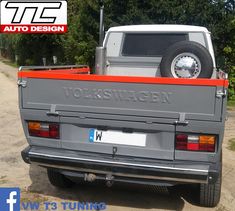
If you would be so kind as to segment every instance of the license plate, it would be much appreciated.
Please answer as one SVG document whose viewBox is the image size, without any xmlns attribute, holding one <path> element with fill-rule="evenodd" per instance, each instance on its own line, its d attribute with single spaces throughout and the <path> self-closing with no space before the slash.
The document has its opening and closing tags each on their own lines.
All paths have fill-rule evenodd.
<svg viewBox="0 0 235 211">
<path fill-rule="evenodd" d="M 91 129 L 90 132 L 89 137 L 89 141 L 93 143 L 101 143 L 112 144 L 123 145 L 136 146 L 145 147 L 146 145 L 146 134 L 138 133 L 126 133 L 115 131 L 102 131 L 94 129 Z"/>
</svg>

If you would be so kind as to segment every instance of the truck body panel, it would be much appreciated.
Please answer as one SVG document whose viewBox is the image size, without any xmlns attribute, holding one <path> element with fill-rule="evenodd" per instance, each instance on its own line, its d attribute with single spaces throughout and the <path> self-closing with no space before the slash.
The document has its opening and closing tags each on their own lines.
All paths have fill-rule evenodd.
<svg viewBox="0 0 235 211">
<path fill-rule="evenodd" d="M 56 106 L 56 111 L 79 112 L 93 113 L 106 115 L 107 114 L 126 115 L 130 116 L 130 121 L 132 117 L 142 117 L 171 119 L 171 123 L 180 118 L 180 114 L 184 113 L 187 120 L 202 120 L 221 121 L 221 116 L 223 101 L 220 97 L 217 97 L 217 93 L 225 89 L 219 86 L 209 86 L 205 85 L 197 86 L 187 85 L 155 84 L 127 83 L 114 82 L 84 81 L 74 80 L 34 79 L 30 78 L 26 80 L 28 85 L 23 89 L 22 98 L 23 101 L 22 108 L 29 109 L 41 109 L 49 111 L 53 105 Z"/>
<path fill-rule="evenodd" d="M 127 156 L 139 158 L 146 158 L 172 161 L 176 159 L 181 160 L 185 159 L 192 160 L 215 161 L 214 153 L 194 152 L 193 156 L 188 152 L 177 152 L 175 149 L 175 136 L 177 132 L 182 132 L 212 134 L 217 134 L 219 145 L 224 125 L 224 121 L 223 116 L 225 99 L 217 94 L 225 91 L 227 82 L 225 80 L 187 79 L 171 79 L 135 77 L 128 77 L 108 76 L 79 75 L 75 73 L 61 73 L 50 71 L 42 71 L 38 72 L 19 72 L 20 79 L 25 82 L 25 86 L 20 88 L 21 108 L 21 113 L 26 134 L 27 134 L 27 121 L 34 120 L 40 121 L 59 122 L 61 135 L 60 140 L 56 140 L 52 141 L 44 139 L 27 136 L 31 145 L 44 146 L 51 146 L 71 150 L 106 154 L 113 155 L 113 149 L 116 149 L 115 155 L 120 156 Z M 118 131 L 122 133 L 130 134 L 130 140 L 132 134 L 144 134 L 146 138 L 144 147 L 133 144 L 94 143 L 89 141 L 89 136 L 92 129 L 96 129 L 104 133 L 107 131 Z"/>
</svg>

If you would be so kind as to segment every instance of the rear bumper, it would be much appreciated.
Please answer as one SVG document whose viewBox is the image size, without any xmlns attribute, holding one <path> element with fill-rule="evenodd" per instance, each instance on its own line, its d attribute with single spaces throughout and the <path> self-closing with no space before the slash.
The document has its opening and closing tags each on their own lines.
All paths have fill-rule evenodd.
<svg viewBox="0 0 235 211">
<path fill-rule="evenodd" d="M 135 181 L 135 183 L 152 183 L 157 182 L 177 184 L 178 183 L 213 183 L 217 180 L 219 172 L 213 165 L 208 163 L 182 162 L 176 162 L 170 161 L 166 162 L 146 159 L 136 159 L 128 157 L 116 157 L 114 158 L 110 155 L 98 154 L 51 148 L 43 147 L 29 147 L 22 151 L 22 157 L 25 162 L 30 164 L 33 163 L 44 167 L 57 169 L 63 172 L 70 171 L 76 173 L 91 173 L 102 176 L 107 179 L 107 175 L 115 180 L 131 182 Z"/>
</svg>

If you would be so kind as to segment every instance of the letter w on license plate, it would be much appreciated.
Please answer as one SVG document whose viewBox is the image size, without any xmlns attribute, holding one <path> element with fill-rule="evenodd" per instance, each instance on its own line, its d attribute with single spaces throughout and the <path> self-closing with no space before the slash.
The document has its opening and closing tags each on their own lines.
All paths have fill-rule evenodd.
<svg viewBox="0 0 235 211">
<path fill-rule="evenodd" d="M 99 143 L 112 144 L 123 145 L 136 146 L 145 147 L 146 145 L 146 134 L 138 133 L 125 133 L 117 131 L 102 131 L 94 129 L 91 129 L 89 135 L 89 141 L 93 143 Z"/>
</svg>

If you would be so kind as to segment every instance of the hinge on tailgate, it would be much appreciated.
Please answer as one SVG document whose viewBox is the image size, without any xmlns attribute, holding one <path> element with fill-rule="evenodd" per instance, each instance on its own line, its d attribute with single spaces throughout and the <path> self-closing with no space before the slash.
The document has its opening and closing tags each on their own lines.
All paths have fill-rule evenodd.
<svg viewBox="0 0 235 211">
<path fill-rule="evenodd" d="M 47 113 L 48 116 L 59 116 L 59 112 L 56 111 L 56 105 L 51 105 L 50 111 L 48 112 Z"/>
<path fill-rule="evenodd" d="M 186 116 L 186 114 L 184 113 L 180 113 L 180 115 L 179 120 L 175 121 L 174 124 L 177 125 L 181 125 L 185 126 L 189 124 L 188 120 L 187 122 L 185 118 Z"/>
<path fill-rule="evenodd" d="M 227 90 L 219 90 L 218 92 L 217 90 L 216 97 L 218 98 L 222 98 L 227 96 Z"/>
<path fill-rule="evenodd" d="M 22 80 L 18 80 L 17 84 L 19 85 L 17 86 L 20 86 L 24 88 L 27 86 L 27 81 Z"/>
</svg>

